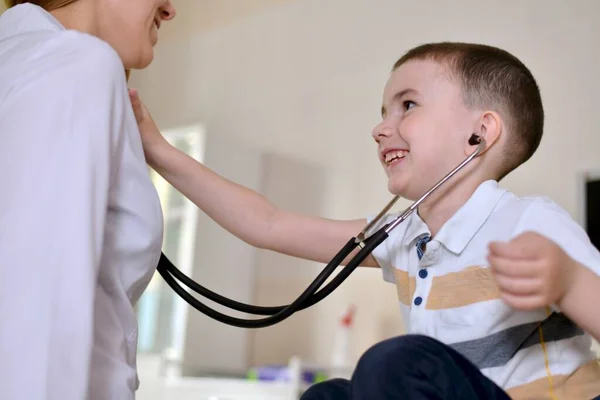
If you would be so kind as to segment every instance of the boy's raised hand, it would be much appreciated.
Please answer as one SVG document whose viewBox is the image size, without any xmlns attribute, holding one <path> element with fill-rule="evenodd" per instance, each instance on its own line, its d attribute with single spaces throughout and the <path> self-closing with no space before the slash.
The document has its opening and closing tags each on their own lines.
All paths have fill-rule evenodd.
<svg viewBox="0 0 600 400">
<path fill-rule="evenodd" d="M 494 242 L 489 244 L 489 251 L 488 260 L 504 301 L 509 305 L 518 309 L 533 309 L 558 303 L 572 284 L 576 263 L 560 247 L 550 240 L 536 233 L 526 232 L 506 243 Z"/>
</svg>

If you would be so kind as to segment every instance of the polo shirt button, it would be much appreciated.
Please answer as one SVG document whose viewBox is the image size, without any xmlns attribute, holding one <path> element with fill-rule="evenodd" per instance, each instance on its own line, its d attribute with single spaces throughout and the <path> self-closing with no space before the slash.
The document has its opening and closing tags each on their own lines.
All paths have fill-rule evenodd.
<svg viewBox="0 0 600 400">
<path fill-rule="evenodd" d="M 414 300 L 414 304 L 417 306 L 419 306 L 422 302 L 422 298 L 420 297 L 416 297 Z"/>
<path fill-rule="evenodd" d="M 421 269 L 419 272 L 419 277 L 423 279 L 425 279 L 428 275 L 428 273 L 426 269 Z"/>
</svg>

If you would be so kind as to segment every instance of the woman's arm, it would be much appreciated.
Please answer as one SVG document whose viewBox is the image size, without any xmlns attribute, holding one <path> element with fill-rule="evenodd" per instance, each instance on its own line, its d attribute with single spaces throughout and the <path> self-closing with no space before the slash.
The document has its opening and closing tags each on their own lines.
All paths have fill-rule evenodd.
<svg viewBox="0 0 600 400">
<path fill-rule="evenodd" d="M 111 177 L 116 172 L 113 158 L 119 153 L 123 114 L 128 106 L 124 78 L 114 79 L 124 72 L 117 55 L 98 41 L 89 39 L 82 48 L 67 48 L 64 55 L 51 55 L 51 60 L 38 60 L 42 66 L 25 81 L 17 83 L 0 108 L 0 305 L 0 399 L 50 399 L 77 400 L 87 398 L 91 357 L 94 338 L 94 302 L 97 276 L 102 254 L 107 207 Z"/>
</svg>

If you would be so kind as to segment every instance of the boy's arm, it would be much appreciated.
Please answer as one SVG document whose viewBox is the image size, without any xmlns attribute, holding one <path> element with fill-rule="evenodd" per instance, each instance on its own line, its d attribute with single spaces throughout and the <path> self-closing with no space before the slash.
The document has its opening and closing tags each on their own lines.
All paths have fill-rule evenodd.
<svg viewBox="0 0 600 400">
<path fill-rule="evenodd" d="M 524 232 L 507 243 L 490 243 L 488 259 L 503 299 L 509 305 L 517 309 L 526 310 L 556 306 L 581 328 L 600 341 L 600 313 L 597 308 L 600 303 L 600 277 L 589 268 L 574 260 L 557 244 L 546 237 L 534 232 Z"/>
<path fill-rule="evenodd" d="M 588 268 L 574 261 L 571 276 L 571 285 L 557 304 L 560 309 L 579 326 L 591 335 L 598 341 L 600 341 L 600 311 L 598 307 L 600 306 L 600 277 L 594 273 Z"/>
<path fill-rule="evenodd" d="M 228 180 L 212 171 L 191 157 L 172 146 L 162 137 L 148 112 L 134 91 L 130 91 L 132 103 L 140 129 L 148 163 L 165 179 L 199 207 L 206 214 L 223 228 L 250 245 L 309 260 L 326 263 L 343 247 L 350 238 L 358 234 L 367 222 L 366 219 L 339 221 L 302 215 L 278 209 L 275 205 L 258 193 Z M 379 266 L 371 254 L 361 265 L 374 267 Z M 345 262 L 355 255 L 356 250 Z"/>
<path fill-rule="evenodd" d="M 250 245 L 305 259 L 327 263 L 346 243 L 350 238 L 358 234 L 366 223 L 366 219 L 339 221 L 303 215 L 285 211 L 278 208 L 264 197 L 256 192 L 226 179 L 217 174 L 178 149 L 168 145 L 159 150 L 155 156 L 154 169 L 219 225 Z M 370 255 L 362 264 L 376 266 Z"/>
</svg>

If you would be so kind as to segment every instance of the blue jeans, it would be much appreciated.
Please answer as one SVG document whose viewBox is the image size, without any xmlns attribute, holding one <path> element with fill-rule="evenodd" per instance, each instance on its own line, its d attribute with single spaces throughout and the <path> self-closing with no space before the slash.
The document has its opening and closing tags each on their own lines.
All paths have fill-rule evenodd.
<svg viewBox="0 0 600 400">
<path fill-rule="evenodd" d="M 510 400 L 509 396 L 498 386 L 479 371 L 477 367 L 456 351 L 436 340 L 428 337 L 416 335 L 406 335 L 378 343 L 370 349 L 361 357 L 351 380 L 335 379 L 314 385 L 303 394 L 300 400 L 381 400 L 385 399 L 420 400 L 472 400 L 476 399 L 497 400 Z M 593 400 L 600 400 L 599 396 Z"/>
</svg>

